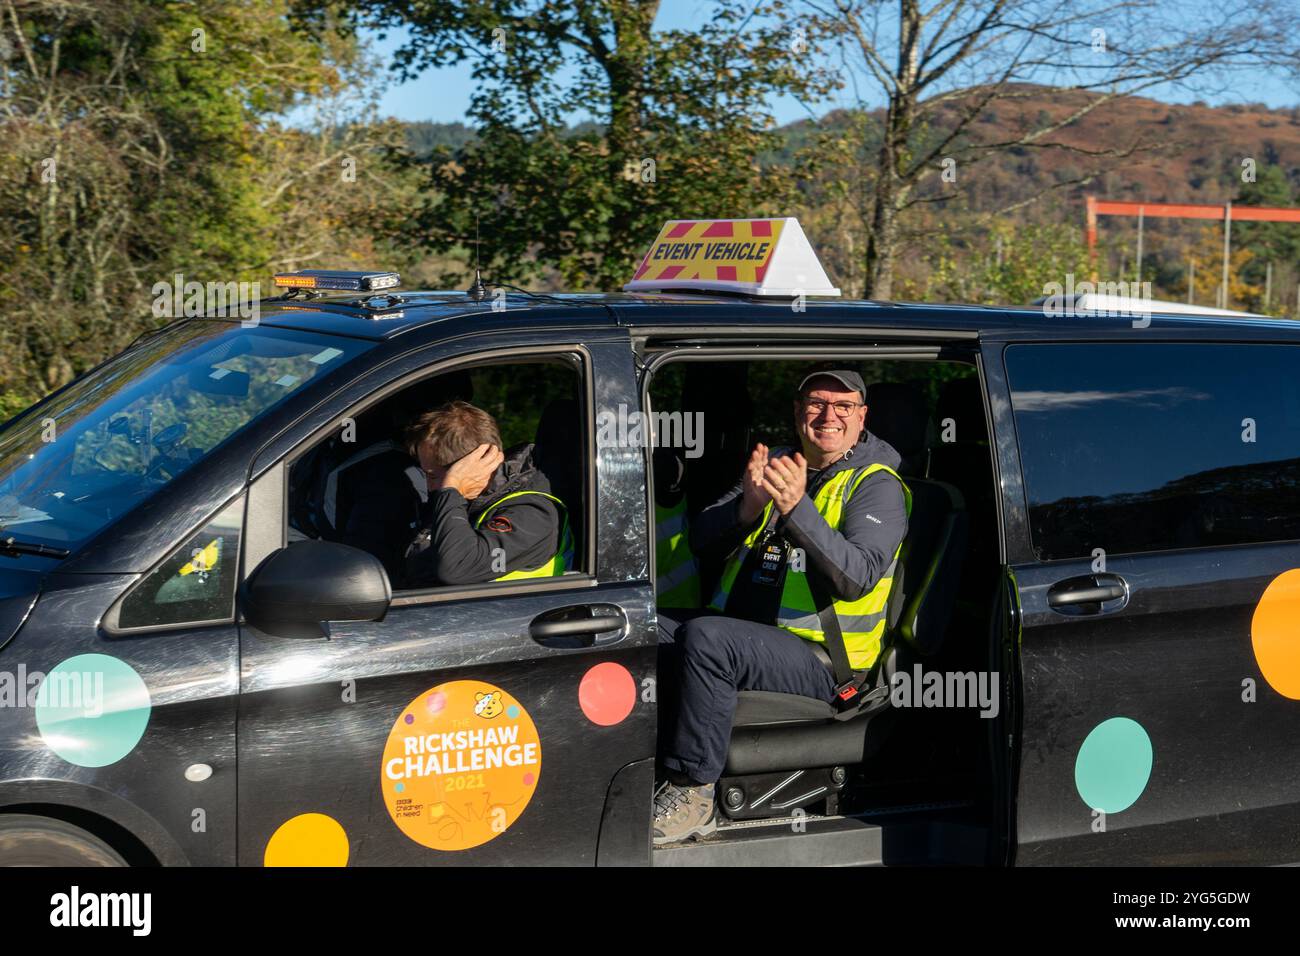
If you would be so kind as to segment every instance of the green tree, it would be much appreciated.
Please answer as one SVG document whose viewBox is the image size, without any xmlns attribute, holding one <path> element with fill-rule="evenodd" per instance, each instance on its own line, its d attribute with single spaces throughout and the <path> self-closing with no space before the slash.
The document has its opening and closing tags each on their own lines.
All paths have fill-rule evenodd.
<svg viewBox="0 0 1300 956">
<path fill-rule="evenodd" d="M 324 109 L 361 89 L 370 103 L 378 75 L 355 38 L 335 30 L 301 30 L 289 19 L 287 1 L 196 0 L 187 3 L 134 0 L 70 3 L 53 0 L 0 0 L 0 192 L 0 239 L 8 254 L 0 260 L 0 408 L 5 417 L 113 353 L 159 321 L 151 311 L 152 286 L 179 273 L 200 282 L 265 281 L 273 268 L 296 264 L 345 265 L 373 249 L 370 221 L 384 198 L 403 185 L 384 156 L 404 138 L 397 124 L 378 124 L 365 104 L 290 125 L 284 119 L 309 98 Z M 342 177 L 339 163 L 356 158 L 355 177 Z"/>
<path fill-rule="evenodd" d="M 923 282 L 906 284 L 903 290 L 909 298 L 997 305 L 1027 305 L 1048 293 L 1046 286 L 1054 282 L 1065 286 L 1067 274 L 1074 274 L 1076 283 L 1089 277 L 1090 265 L 1087 250 L 1077 227 L 1070 224 L 1017 224 L 1004 220 L 993 221 L 984 235 L 974 237 L 958 223 L 950 230 L 941 230 L 930 237 L 925 261 L 930 271 Z M 971 247 L 972 237 L 979 244 Z"/>
<path fill-rule="evenodd" d="M 1282 288 L 1282 279 L 1286 278 L 1288 287 L 1293 286 L 1293 278 L 1300 266 L 1300 223 L 1233 222 L 1233 246 L 1248 250 L 1251 254 L 1241 269 L 1241 281 L 1260 290 L 1258 295 L 1249 300 L 1253 308 L 1263 308 L 1262 295 L 1269 263 L 1273 264 L 1272 307 L 1280 301 L 1279 293 L 1290 291 Z M 1283 168 L 1274 162 L 1260 167 L 1255 182 L 1243 183 L 1233 204 L 1256 206 L 1292 207 L 1296 205 L 1295 191 Z"/>
<path fill-rule="evenodd" d="M 445 253 L 472 244 L 481 219 L 481 256 L 491 278 L 501 280 L 543 276 L 549 271 L 571 289 L 608 289 L 624 282 L 663 221 L 673 218 L 750 216 L 786 212 L 797 174 L 786 167 L 760 164 L 760 157 L 780 146 L 766 103 L 776 93 L 816 96 L 828 83 L 808 52 L 817 37 L 779 24 L 773 14 L 779 3 L 755 6 L 735 0 L 717 0 L 693 31 L 653 30 L 659 0 L 470 0 L 460 3 L 426 3 L 415 0 L 353 0 L 356 22 L 383 27 L 409 25 L 411 37 L 396 59 L 405 74 L 471 59 L 478 86 L 470 112 L 477 136 L 457 149 L 436 149 L 429 163 L 429 193 L 416 222 L 430 249 Z M 595 123 L 574 129 L 572 119 L 591 118 Z"/>
<path fill-rule="evenodd" d="M 803 0 L 793 15 L 812 15 L 820 27 L 840 37 L 844 61 L 863 104 L 884 102 L 878 148 L 859 174 L 871 184 L 863 258 L 867 296 L 891 299 L 896 266 L 907 244 L 916 238 L 908 228 L 920 205 L 958 197 L 975 177 L 972 169 L 990 157 L 1012 151 L 1066 150 L 1089 164 L 1091 176 L 1155 142 L 1078 143 L 1064 134 L 1081 118 L 1116 99 L 1161 86 L 1193 87 L 1220 82 L 1232 69 L 1267 66 L 1297 67 L 1294 39 L 1300 21 L 1294 4 L 1260 5 L 1249 0 L 1221 0 L 1212 4 L 1174 4 L 1158 0 L 955 0 Z M 1023 114 L 1017 102 L 1036 92 L 1029 84 L 1051 83 L 1060 93 L 1064 109 Z M 1038 197 L 1032 192 L 1017 197 L 1009 208 L 1020 207 Z"/>
</svg>

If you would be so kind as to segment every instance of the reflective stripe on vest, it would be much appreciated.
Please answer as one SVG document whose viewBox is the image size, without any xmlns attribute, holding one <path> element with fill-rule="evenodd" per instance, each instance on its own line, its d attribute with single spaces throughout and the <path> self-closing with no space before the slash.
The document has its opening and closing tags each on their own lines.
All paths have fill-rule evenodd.
<svg viewBox="0 0 1300 956">
<path fill-rule="evenodd" d="M 530 490 L 524 490 L 505 495 L 482 512 L 474 524 L 476 528 L 480 527 L 489 515 L 506 501 L 525 495 L 540 495 L 553 501 L 559 510 L 561 521 L 561 528 L 559 538 L 559 550 L 549 559 L 537 568 L 511 571 L 493 579 L 499 581 L 546 577 L 563 575 L 572 566 L 575 547 L 567 516 L 567 509 L 560 499 L 545 492 Z"/>
<path fill-rule="evenodd" d="M 856 671 L 870 668 L 879 655 L 886 622 L 888 599 L 902 544 L 901 540 L 887 570 L 869 593 L 855 601 L 833 600 L 832 605 L 839 623 L 851 667 Z M 776 624 L 809 641 L 824 642 L 825 637 L 807 581 L 806 571 L 797 571 L 787 566 Z M 894 470 L 880 463 L 874 463 L 860 470 L 846 469 L 835 475 L 818 490 L 814 503 L 818 512 L 833 530 L 840 531 L 846 503 L 864 479 L 879 471 L 887 472 L 899 481 L 904 494 L 906 514 L 911 515 L 911 493 L 906 484 Z M 775 515 L 774 503 L 769 501 L 764 510 L 761 523 L 728 558 L 710 607 L 723 612 L 734 582 L 750 551 Z"/>
<path fill-rule="evenodd" d="M 656 504 L 656 602 L 659 606 L 675 608 L 699 608 L 702 600 L 697 563 L 689 547 L 687 532 L 686 502 L 684 497 L 677 505 L 669 508 Z"/>
</svg>

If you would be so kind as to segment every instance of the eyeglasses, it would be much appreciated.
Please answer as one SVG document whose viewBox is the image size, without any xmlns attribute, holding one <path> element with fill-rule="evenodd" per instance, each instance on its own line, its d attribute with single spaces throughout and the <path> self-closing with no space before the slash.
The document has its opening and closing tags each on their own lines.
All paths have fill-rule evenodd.
<svg viewBox="0 0 1300 956">
<path fill-rule="evenodd" d="M 841 418 L 847 418 L 858 408 L 866 406 L 862 403 L 849 402 L 845 401 L 830 403 L 822 400 L 804 399 L 805 409 L 817 415 L 821 415 L 829 404 L 834 410 L 836 415 Z"/>
</svg>

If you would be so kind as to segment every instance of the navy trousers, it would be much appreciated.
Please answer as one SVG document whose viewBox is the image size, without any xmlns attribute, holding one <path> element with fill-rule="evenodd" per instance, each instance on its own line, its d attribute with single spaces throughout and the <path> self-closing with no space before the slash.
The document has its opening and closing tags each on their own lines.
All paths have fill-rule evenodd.
<svg viewBox="0 0 1300 956">
<path fill-rule="evenodd" d="M 682 612 L 682 616 L 668 618 L 660 612 L 660 733 L 666 743 L 661 756 L 662 765 L 700 784 L 717 782 L 724 768 L 739 690 L 756 690 L 809 696 L 829 702 L 836 698 L 833 673 L 807 641 L 780 628 L 705 612 Z"/>
</svg>

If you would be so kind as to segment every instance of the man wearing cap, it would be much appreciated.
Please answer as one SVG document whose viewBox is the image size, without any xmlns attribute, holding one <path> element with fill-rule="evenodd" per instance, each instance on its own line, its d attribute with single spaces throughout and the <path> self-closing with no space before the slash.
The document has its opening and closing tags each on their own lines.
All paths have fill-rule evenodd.
<svg viewBox="0 0 1300 956">
<path fill-rule="evenodd" d="M 911 495 L 897 472 L 899 453 L 866 430 L 865 385 L 856 371 L 818 370 L 802 378 L 793 406 L 794 426 L 802 449 L 756 447 L 737 486 L 694 519 L 690 533 L 691 548 L 704 560 L 726 556 L 719 585 L 710 605 L 714 613 L 688 619 L 671 638 L 678 646 L 676 723 L 661 759 L 667 778 L 655 792 L 654 843 L 672 843 L 715 830 L 714 787 L 724 768 L 738 691 L 755 690 L 801 695 L 831 702 L 850 697 L 879 656 L 892 573 L 907 526 Z M 838 655 L 841 672 L 852 671 L 852 679 L 837 684 L 833 660 Z M 838 634 L 826 634 L 827 610 Z"/>
</svg>

